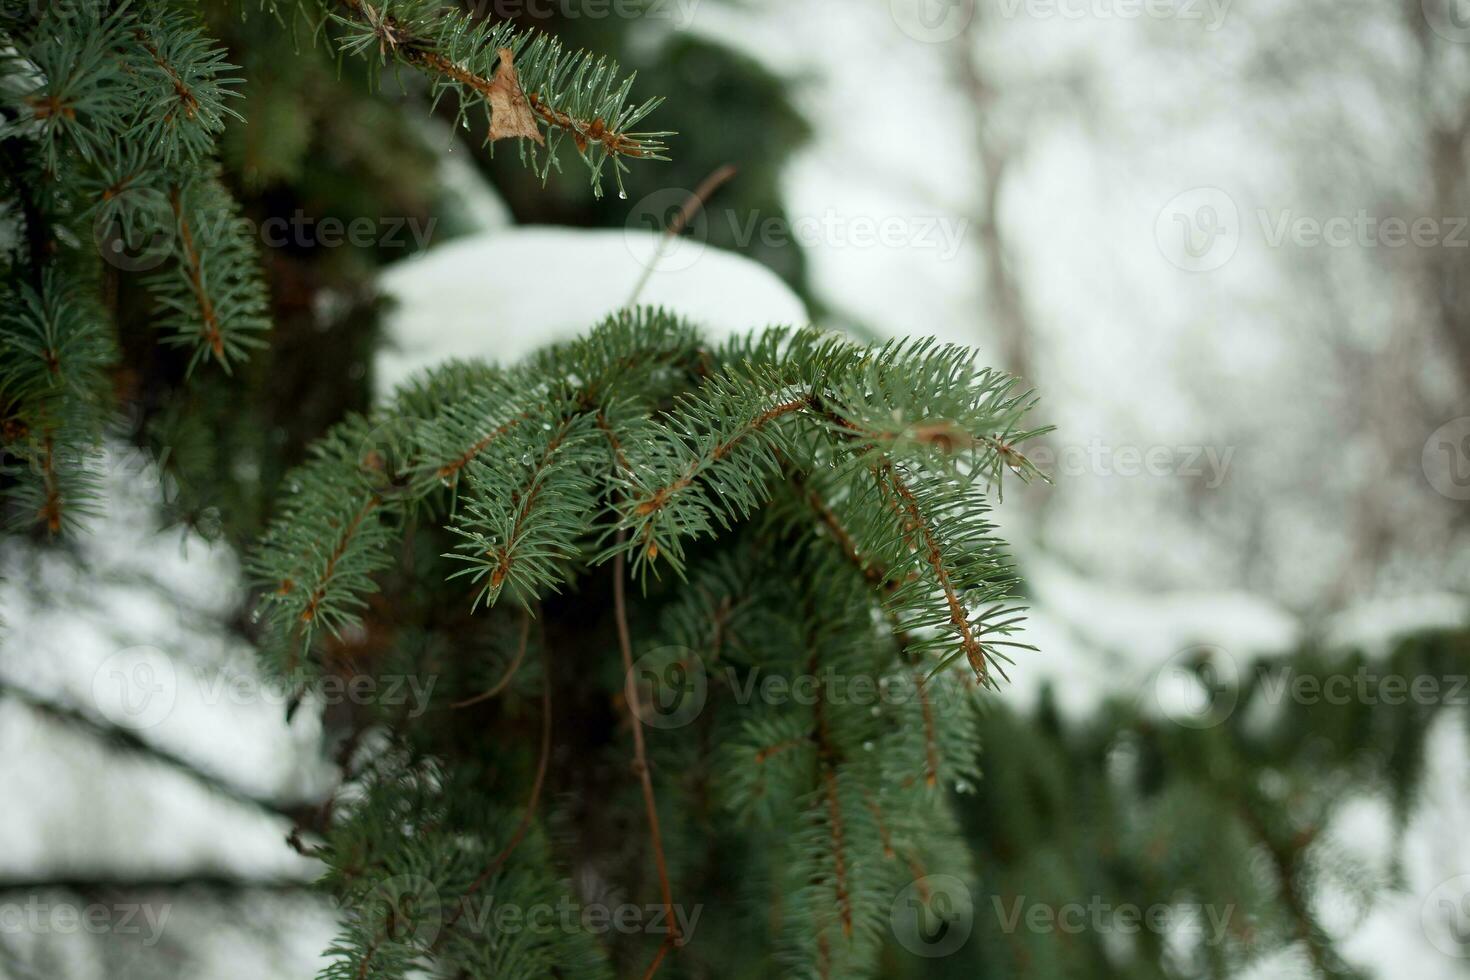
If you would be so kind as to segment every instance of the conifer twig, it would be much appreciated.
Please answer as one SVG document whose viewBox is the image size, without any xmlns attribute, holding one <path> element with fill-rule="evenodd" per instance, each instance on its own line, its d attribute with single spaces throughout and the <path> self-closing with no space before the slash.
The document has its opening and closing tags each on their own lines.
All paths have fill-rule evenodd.
<svg viewBox="0 0 1470 980">
<path fill-rule="evenodd" d="M 665 228 L 653 255 L 644 268 L 627 301 L 624 305 L 624 310 L 630 310 L 635 306 L 652 273 L 662 258 L 669 242 L 682 233 L 692 219 L 697 208 L 702 208 L 719 188 L 738 173 L 738 168 L 728 163 L 718 168 L 710 174 L 690 193 L 682 206 Z"/>
<path fill-rule="evenodd" d="M 810 407 L 811 399 L 805 395 L 771 407 L 748 421 L 726 439 L 714 446 L 706 456 L 696 457 L 676 479 L 657 488 L 637 503 L 634 512 L 641 517 L 652 514 L 665 506 L 670 497 L 690 486 L 698 476 L 701 469 L 710 462 L 717 462 L 729 453 L 745 438 L 758 432 L 771 422 L 793 412 Z"/>
<path fill-rule="evenodd" d="M 822 773 L 824 794 L 828 813 L 828 824 L 833 846 L 833 879 L 834 895 L 845 935 L 850 938 L 853 932 L 851 900 L 847 875 L 846 830 L 838 790 L 837 774 L 838 752 L 832 742 L 826 710 L 827 691 L 824 684 L 822 696 L 817 698 L 813 706 L 819 763 Z M 817 667 L 817 649 L 814 644 L 807 669 L 814 672 Z"/>
<path fill-rule="evenodd" d="M 195 244 L 192 232 L 183 210 L 181 192 L 177 186 L 170 190 L 170 205 L 178 223 L 180 243 L 186 268 L 185 275 L 199 307 L 202 337 L 215 357 L 222 362 L 224 357 L 223 340 L 218 317 L 205 283 L 201 257 Z"/>
<path fill-rule="evenodd" d="M 531 619 L 529 611 L 524 611 L 518 649 L 513 661 L 508 667 L 501 678 L 490 688 L 479 694 L 452 704 L 452 707 L 457 709 L 467 707 L 494 697 L 506 688 L 515 675 L 523 661 L 528 647 L 528 639 Z"/>
<path fill-rule="evenodd" d="M 656 802 L 642 729 L 642 705 L 633 674 L 632 644 L 627 619 L 624 579 L 626 562 L 623 550 L 619 549 L 613 563 L 614 585 L 614 613 L 625 677 L 629 680 L 625 686 L 631 718 L 635 750 L 635 766 L 638 771 L 649 823 L 651 842 L 665 911 L 670 931 L 670 942 L 677 945 L 681 940 L 663 848 Z M 662 948 L 647 976 L 651 976 L 666 952 Z M 626 530 L 619 530 L 619 544 L 626 539 Z"/>
<path fill-rule="evenodd" d="M 549 652 L 544 641 L 542 647 L 544 670 L 542 701 L 542 725 L 540 749 L 536 775 L 529 798 L 516 829 L 505 846 L 464 892 L 456 910 L 446 921 L 444 930 L 440 934 L 441 939 L 447 933 L 448 929 L 460 919 L 465 909 L 465 899 L 476 893 L 505 863 L 516 850 L 528 831 L 538 805 L 548 768 L 551 751 L 552 710 L 551 701 L 551 669 Z"/>
<path fill-rule="evenodd" d="M 958 632 L 964 654 L 983 685 L 989 682 L 988 665 L 984 650 L 969 619 L 969 615 L 953 584 L 940 542 L 920 509 L 913 493 L 898 475 L 891 461 L 885 460 L 874 470 L 880 482 L 886 481 L 906 514 L 905 525 L 908 531 L 919 534 L 922 539 L 922 555 L 933 570 L 950 612 L 950 622 Z"/>
<path fill-rule="evenodd" d="M 921 672 L 915 672 L 916 689 L 921 708 L 925 731 L 925 743 L 926 757 L 925 780 L 927 786 L 932 787 L 936 786 L 939 761 L 935 719 L 933 708 L 927 689 L 927 681 Z"/>
<path fill-rule="evenodd" d="M 433 35 L 416 32 L 412 25 L 365 0 L 336 0 L 352 21 L 366 28 L 369 38 L 376 38 L 380 56 L 385 57 L 391 53 L 411 65 L 473 91 L 495 109 L 520 117 L 510 124 L 492 117 L 490 137 L 515 136 L 529 138 L 539 144 L 546 142 L 536 128 L 537 120 L 549 129 L 567 132 L 580 152 L 595 144 L 608 158 L 661 159 L 660 153 L 665 147 L 657 139 L 665 133 L 646 134 L 625 132 L 603 117 L 584 119 L 549 103 L 541 92 L 523 87 L 512 62 L 513 52 L 501 42 L 509 42 L 509 35 L 491 29 L 478 37 L 493 48 L 498 60 L 492 78 L 488 69 L 478 69 L 447 56 Z"/>
</svg>

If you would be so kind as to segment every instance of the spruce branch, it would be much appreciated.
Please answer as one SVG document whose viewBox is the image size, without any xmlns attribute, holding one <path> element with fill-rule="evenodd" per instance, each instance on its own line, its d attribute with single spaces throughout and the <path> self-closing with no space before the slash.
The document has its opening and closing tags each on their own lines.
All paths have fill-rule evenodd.
<svg viewBox="0 0 1470 980">
<path fill-rule="evenodd" d="M 342 49 L 359 54 L 376 50 L 380 62 L 393 60 L 422 70 L 432 78 L 434 102 L 453 91 L 458 97 L 457 118 L 467 123 L 470 107 L 480 105 L 488 125 L 488 142 L 510 137 L 531 143 L 530 164 L 544 181 L 553 167 L 559 168 L 558 149 L 568 139 L 588 168 L 594 192 L 600 194 L 603 170 L 610 164 L 621 197 L 628 160 L 665 160 L 667 132 L 638 131 L 634 128 L 662 102 L 657 97 L 636 105 L 627 102 L 634 77 L 619 78 L 618 65 L 579 51 L 569 51 L 550 35 L 520 30 L 508 23 L 475 22 L 468 15 L 430 0 L 375 4 L 367 0 L 338 0 L 327 16 L 343 28 Z"/>
<path fill-rule="evenodd" d="M 10 505 L 9 523 L 15 527 L 42 526 L 54 536 L 89 514 L 100 483 L 99 463 L 104 432 L 111 419 L 107 372 L 117 355 L 111 335 L 103 329 L 102 314 L 72 278 L 56 268 L 44 270 L 40 292 L 22 283 L 13 292 L 0 289 L 4 310 L 0 315 L 0 471 L 12 478 L 6 492 Z"/>
<path fill-rule="evenodd" d="M 130 101 L 139 106 L 138 118 L 127 137 L 149 147 L 157 147 L 163 167 L 208 158 L 228 119 L 244 120 L 227 102 L 242 95 L 232 87 L 243 84 L 244 78 L 230 73 L 239 67 L 228 63 L 225 52 L 197 26 L 181 24 L 177 19 L 154 18 L 138 22 L 129 31 L 144 57 L 135 59 L 131 75 L 140 90 Z"/>
<path fill-rule="evenodd" d="M 255 246 L 238 217 L 236 206 L 213 175 L 168 189 L 168 202 L 174 221 L 172 240 L 173 263 L 148 276 L 145 282 L 166 314 L 162 323 L 172 333 L 165 342 L 191 349 L 190 370 L 205 359 L 212 359 L 228 373 L 232 364 L 266 343 L 259 335 L 268 329 L 266 293 L 259 277 Z"/>
<path fill-rule="evenodd" d="M 593 417 L 576 413 L 557 420 L 519 425 L 495 446 L 495 451 L 477 456 L 469 469 L 470 490 L 453 532 L 464 538 L 459 551 L 444 556 L 470 563 L 469 567 L 450 577 L 467 576 L 481 587 L 480 599 L 492 605 L 506 589 L 524 600 L 555 590 L 567 577 L 577 549 L 572 545 L 597 508 L 593 468 L 602 461 L 601 447 L 594 439 Z"/>
<path fill-rule="evenodd" d="M 970 371 L 964 350 L 893 345 L 872 349 L 810 331 L 776 332 L 734 343 L 714 356 L 715 370 L 701 367 L 698 343 L 674 317 L 643 311 L 614 317 L 586 338 L 505 370 L 484 370 L 466 387 L 466 368 L 455 366 L 408 386 L 396 404 L 414 432 L 403 452 L 408 494 L 388 509 L 396 514 L 450 487 L 450 531 L 463 540 L 449 556 L 479 585 L 477 600 L 493 604 L 508 587 L 520 604 L 536 600 L 570 580 L 581 563 L 597 564 L 624 554 L 637 572 L 662 562 L 682 575 L 687 559 L 686 540 L 726 531 L 755 512 L 791 469 L 826 473 L 842 489 L 833 507 L 821 506 L 822 522 L 880 591 L 913 653 L 954 642 L 984 683 L 1016 621 L 985 622 L 1014 612 L 1005 606 L 1012 578 L 984 519 L 987 508 L 978 482 L 1000 456 L 989 433 L 1011 429 L 1030 403 L 1007 394 L 1012 381 L 995 373 Z M 268 538 L 271 554 L 265 559 L 286 603 L 300 581 L 299 562 Z M 318 605 L 338 594 L 336 564 L 330 562 L 293 617 L 313 621 Z M 336 484 L 361 483 L 360 462 L 344 452 L 338 438 Z M 935 394 L 913 386 L 919 379 L 968 386 Z M 351 530 L 343 555 L 356 548 L 357 520 L 344 513 L 333 518 Z M 395 536 L 377 533 L 363 539 L 363 548 L 382 550 Z M 289 534 L 301 549 L 314 539 L 314 531 L 299 526 Z M 349 592 L 360 597 L 371 577 L 344 577 Z M 659 409 L 651 398 L 662 390 L 674 394 L 673 410 Z M 631 378 L 645 381 L 637 398 L 621 395 Z M 383 420 L 353 422 L 357 440 Z M 594 515 L 610 500 L 613 522 L 598 524 Z M 317 510 L 307 505 L 286 520 L 298 525 Z M 887 509 L 869 505 L 873 482 Z M 584 538 L 601 534 L 603 546 L 589 550 Z M 970 605 L 987 604 L 991 612 L 976 618 Z M 945 408 L 965 424 L 935 418 Z M 361 599 L 343 606 L 346 623 Z M 926 420 L 918 426 L 900 421 L 915 414 Z"/>
<path fill-rule="evenodd" d="M 898 502 L 905 538 L 912 542 L 932 571 L 948 611 L 948 622 L 958 637 L 963 654 L 982 683 L 989 683 L 987 653 L 982 647 L 965 605 L 958 594 L 954 582 L 954 568 L 946 557 L 946 550 L 942 545 L 937 532 L 920 508 L 919 501 L 899 475 L 890 461 L 885 460 L 875 469 L 875 476 L 885 493 L 891 492 Z"/>
<path fill-rule="evenodd" d="M 193 348 L 190 369 L 208 357 L 226 369 L 260 344 L 267 304 L 252 240 L 238 225 L 238 209 L 218 181 L 210 158 L 228 119 L 242 118 L 230 106 L 242 81 L 223 51 L 188 11 L 145 4 L 51 3 L 18 24 L 0 23 L 6 51 L 0 58 L 0 137 L 19 146 L 26 158 L 38 160 L 45 191 L 27 221 L 33 254 L 46 255 L 48 226 L 66 230 L 55 241 L 92 237 L 110 263 L 141 268 L 156 266 L 154 254 L 126 255 L 121 247 L 145 242 L 174 261 L 144 279 L 160 306 L 166 342 Z M 95 274 L 102 256 L 89 256 L 88 274 Z M 81 266 L 81 256 L 67 256 L 68 265 Z M 102 239 L 108 229 L 121 232 L 120 238 Z M 98 293 L 98 283 L 88 282 L 88 292 Z"/>
<path fill-rule="evenodd" d="M 975 705 L 981 688 L 998 684 L 997 648 L 1018 625 L 1011 570 L 987 520 L 989 478 L 1028 406 L 1003 375 L 970 369 L 970 352 L 927 345 L 868 346 L 813 331 L 767 330 L 709 350 L 676 316 L 641 309 L 613 316 L 586 337 L 507 367 L 455 363 L 411 381 L 377 415 L 345 422 L 292 480 L 297 492 L 254 561 L 267 613 L 309 665 L 325 656 L 301 621 L 302 610 L 333 608 L 337 627 L 355 622 L 387 569 L 389 552 L 409 522 L 449 543 L 434 577 L 470 576 L 476 585 L 469 611 L 503 627 L 518 623 L 519 645 L 498 677 L 469 686 L 450 705 L 484 705 L 474 719 L 515 715 L 512 677 L 523 674 L 529 609 L 608 564 L 613 575 L 610 616 L 626 710 L 653 871 L 672 931 L 646 968 L 655 974 L 683 942 L 672 895 L 698 878 L 691 854 L 673 845 L 686 817 L 710 825 L 729 815 L 771 839 L 768 876 L 792 897 L 775 942 L 798 975 L 865 975 L 877 955 L 892 894 L 925 867 L 962 865 L 943 789 L 975 774 Z M 684 675 L 704 673 L 710 690 L 697 739 L 652 738 L 639 685 L 629 682 L 636 660 L 628 576 L 661 565 L 675 569 L 678 585 L 658 588 L 657 661 Z M 364 928 L 343 943 L 349 963 L 412 955 L 448 970 L 486 962 L 494 948 L 462 917 L 433 950 L 407 950 Z M 511 888 L 502 836 L 462 873 L 442 846 L 433 856 L 446 895 Z M 820 677 L 815 704 L 731 704 L 734 690 L 767 670 L 790 682 Z M 902 698 L 873 712 L 835 686 L 844 678 L 868 678 Z M 372 789 L 385 805 L 418 806 L 406 769 L 403 784 Z M 727 780 L 705 780 L 712 752 Z M 418 843 L 402 842 L 388 853 L 417 854 Z"/>
</svg>

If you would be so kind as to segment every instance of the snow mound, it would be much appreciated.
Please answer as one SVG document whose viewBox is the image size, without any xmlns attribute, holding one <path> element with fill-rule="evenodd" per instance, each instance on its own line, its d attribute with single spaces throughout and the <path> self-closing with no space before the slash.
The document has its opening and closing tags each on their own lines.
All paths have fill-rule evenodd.
<svg viewBox="0 0 1470 980">
<path fill-rule="evenodd" d="M 530 227 L 461 237 L 387 269 L 379 279 L 380 290 L 396 304 L 387 317 L 387 343 L 375 361 L 378 394 L 385 395 L 410 375 L 452 357 L 485 357 L 501 363 L 512 362 L 547 344 L 579 335 L 606 315 L 626 305 L 647 271 L 647 279 L 637 297 L 640 304 L 664 306 L 688 317 L 715 337 L 776 324 L 803 325 L 810 319 L 803 303 L 782 280 L 763 266 L 735 254 L 681 239 L 666 244 L 660 235 L 641 230 L 579 230 L 549 227 Z"/>
</svg>

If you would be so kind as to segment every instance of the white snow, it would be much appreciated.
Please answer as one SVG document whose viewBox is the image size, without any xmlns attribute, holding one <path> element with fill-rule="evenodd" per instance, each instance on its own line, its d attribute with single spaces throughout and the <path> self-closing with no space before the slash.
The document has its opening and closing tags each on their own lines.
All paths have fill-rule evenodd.
<svg viewBox="0 0 1470 980">
<path fill-rule="evenodd" d="M 528 227 L 461 237 L 386 270 L 379 282 L 384 293 L 397 304 L 387 318 L 388 344 L 375 361 L 377 390 L 381 396 L 414 373 L 453 357 L 482 357 L 500 363 L 514 362 L 547 343 L 573 338 L 628 304 L 646 270 L 653 269 L 638 296 L 638 304 L 669 307 L 704 327 L 713 338 L 772 325 L 805 325 L 810 319 L 798 297 L 773 273 L 749 259 L 686 239 L 671 240 L 642 229 L 585 231 L 548 227 Z"/>
<path fill-rule="evenodd" d="M 0 682 L 31 697 L 135 735 L 249 795 L 284 803 L 321 799 L 332 783 L 331 767 L 322 759 L 320 718 L 304 710 L 288 725 L 280 702 L 257 675 L 253 651 L 223 623 L 244 590 L 238 564 L 230 549 L 185 532 L 161 530 L 156 510 L 162 494 L 155 468 L 135 452 L 113 446 L 100 467 L 105 480 L 102 511 L 77 538 L 78 555 L 25 544 L 15 537 L 0 566 Z M 0 742 L 15 750 L 0 754 L 0 784 L 7 786 L 7 806 L 0 808 L 0 837 L 7 840 L 0 875 L 79 869 L 96 874 L 163 874 L 213 867 L 261 877 L 313 875 L 310 864 L 281 847 L 288 822 L 222 797 L 173 769 L 144 757 L 122 759 L 81 728 L 7 697 L 0 699 Z M 244 680 L 234 685 L 220 683 L 230 676 Z"/>
</svg>

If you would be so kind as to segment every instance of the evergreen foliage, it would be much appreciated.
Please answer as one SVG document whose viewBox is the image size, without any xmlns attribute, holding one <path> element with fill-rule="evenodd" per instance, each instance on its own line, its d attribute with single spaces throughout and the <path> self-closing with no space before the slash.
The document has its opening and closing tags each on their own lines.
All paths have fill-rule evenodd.
<svg viewBox="0 0 1470 980">
<path fill-rule="evenodd" d="M 976 777 L 976 715 L 982 690 L 994 686 L 1018 620 L 1007 558 L 985 519 L 985 488 L 1001 466 L 1031 475 L 1017 445 L 1038 432 L 1024 424 L 1032 399 L 1009 377 L 975 365 L 970 351 L 923 342 L 867 346 L 811 330 L 774 329 L 709 348 L 676 316 L 648 308 L 611 317 L 586 337 L 507 368 L 453 362 L 409 384 L 380 412 L 345 420 L 291 479 L 295 491 L 253 561 L 271 662 L 305 689 L 350 662 L 353 672 L 437 678 L 430 706 L 417 721 L 398 718 L 378 734 L 390 744 L 321 852 L 355 918 L 338 947 L 340 975 L 399 975 L 409 964 L 476 976 L 493 954 L 499 976 L 535 976 L 543 945 L 478 933 L 471 910 L 482 900 L 529 909 L 579 849 L 621 855 L 607 873 L 633 897 L 658 895 L 677 915 L 725 898 L 710 883 L 730 871 L 732 847 L 745 870 L 730 907 L 780 908 L 766 948 L 794 976 L 861 976 L 875 969 L 895 894 L 929 868 L 963 869 L 964 849 L 946 791 Z M 570 814 L 542 794 L 550 744 L 526 734 L 529 714 L 615 759 L 628 736 L 603 706 L 589 720 L 561 704 L 625 702 L 651 830 L 650 852 L 608 845 L 638 805 L 596 765 L 557 773 L 561 794 L 603 812 Z M 487 657 L 409 640 L 381 616 L 438 630 L 452 618 L 457 640 L 486 644 Z M 522 816 L 520 825 L 480 813 L 417 833 L 413 821 L 472 799 Z M 407 877 L 435 901 L 401 902 L 390 929 L 377 909 L 378 885 Z M 523 840 L 558 832 L 539 872 L 510 873 Z M 669 730 L 655 711 L 669 697 L 692 706 L 693 738 Z M 679 937 L 668 933 L 656 951 L 615 942 L 613 958 L 675 956 Z M 539 937 L 580 950 L 588 937 L 580 927 Z M 639 693 L 646 677 L 685 679 L 685 685 Z M 391 650 L 360 648 L 364 635 L 387 635 Z M 625 576 L 644 583 L 639 599 L 623 600 Z M 516 653 L 481 638 L 518 636 Z M 498 772 L 448 788 L 494 761 Z M 794 697 L 759 695 L 775 681 Z"/>
<path fill-rule="evenodd" d="M 567 49 L 553 37 L 517 28 L 508 22 L 476 18 L 439 0 L 403 0 L 375 5 L 367 0 L 315 0 L 316 6 L 305 13 L 319 29 L 324 18 L 341 28 L 337 43 L 345 52 L 416 68 L 430 75 L 435 102 L 451 93 L 456 101 L 456 123 L 468 129 L 470 113 L 479 109 L 489 126 L 490 139 L 520 135 L 519 148 L 543 180 L 560 165 L 559 152 L 568 140 L 589 170 L 594 191 L 600 192 L 602 174 L 609 164 L 620 194 L 628 160 L 663 160 L 667 133 L 634 129 L 663 101 L 655 97 L 636 105 L 628 102 L 634 80 L 606 58 Z"/>
<path fill-rule="evenodd" d="M 95 0 L 19 3 L 0 5 L 0 200 L 16 233 L 1 257 L 0 296 L 8 313 L 0 323 L 5 384 L 0 390 L 7 523 L 56 531 L 74 523 L 93 497 L 86 474 L 108 425 L 104 379 L 115 360 L 119 296 L 135 278 L 151 299 L 151 333 L 186 353 L 190 373 L 207 363 L 229 373 L 264 344 L 270 317 L 258 246 L 216 164 L 217 145 L 231 119 L 238 121 L 243 76 L 203 25 L 201 10 L 189 4 Z M 543 180 L 556 165 L 558 149 L 570 138 L 597 188 L 609 168 L 619 185 L 629 159 L 662 159 L 662 134 L 633 132 L 659 100 L 628 104 L 632 81 L 604 59 L 566 50 L 553 39 L 497 22 L 473 21 L 456 8 L 431 0 L 380 10 L 361 0 L 295 9 L 333 49 L 389 57 L 431 72 L 434 102 L 453 91 L 460 120 L 480 108 L 490 123 L 490 139 L 516 135 Z"/>
<path fill-rule="evenodd" d="M 1005 674 L 1021 614 L 1015 577 L 989 519 L 1007 479 L 1037 476 L 1024 454 L 1031 397 L 963 350 L 922 341 L 868 346 L 809 330 L 775 329 L 710 347 L 690 325 L 663 310 L 632 310 L 518 365 L 449 362 L 333 426 L 295 469 L 299 447 L 364 399 L 365 381 L 318 365 L 368 361 L 372 328 L 310 344 L 320 325 L 265 288 L 260 252 L 244 217 L 258 188 L 320 200 L 335 192 L 372 214 L 435 166 L 395 144 L 397 107 L 362 94 L 386 67 L 420 80 L 426 108 L 488 139 L 517 138 L 523 181 L 545 181 L 570 146 L 598 196 L 608 175 L 638 197 L 665 184 L 664 169 L 629 170 L 632 160 L 664 160 L 666 132 L 640 130 L 659 100 L 631 101 L 633 80 L 609 61 L 437 0 L 319 0 L 213 24 L 191 2 L 0 3 L 0 482 L 7 531 L 55 536 L 76 526 L 98 497 L 97 450 L 126 413 L 143 412 L 175 478 L 199 487 L 177 506 L 225 513 L 236 541 L 275 516 L 248 566 L 261 592 L 254 624 L 265 662 L 311 703 L 323 685 L 372 681 L 379 696 L 331 716 L 345 786 L 291 841 L 320 859 L 343 916 L 323 977 L 883 976 L 1225 978 L 1290 948 L 1316 977 L 1354 976 L 1314 897 L 1324 882 L 1364 903 L 1395 886 L 1335 849 L 1329 832 L 1346 801 L 1383 797 L 1401 824 L 1417 799 L 1428 733 L 1450 703 L 1376 698 L 1281 708 L 1278 683 L 1368 670 L 1404 678 L 1464 678 L 1467 638 L 1433 634 L 1404 643 L 1382 663 L 1310 649 L 1262 662 L 1242 681 L 1231 716 L 1200 730 L 1166 723 L 1134 701 L 1111 701 L 1093 718 L 1064 719 L 1047 698 L 1033 718 L 989 697 Z M 804 133 L 773 79 L 700 37 L 672 42 L 660 90 L 721 65 L 713 104 L 670 108 L 721 122 L 682 162 L 685 186 L 743 151 L 740 213 L 779 214 L 777 132 Z M 1156 931 L 1006 929 L 1014 901 L 1056 909 L 1097 896 L 1108 902 L 1231 910 L 1226 934 L 1203 944 Z M 950 956 L 923 959 L 895 942 L 895 905 L 909 890 L 935 921 L 948 897 L 923 891 L 934 874 L 960 877 L 975 898 L 974 935 Z M 322 118 L 361 125 L 382 172 L 363 190 L 320 160 Z M 178 388 L 130 398 L 128 371 L 158 354 L 175 359 Z M 300 20 L 311 38 L 291 60 L 274 48 Z M 625 209 L 601 199 L 582 216 L 621 226 Z M 627 929 L 594 918 L 627 902 L 641 911 Z M 292 367 L 298 388 L 267 386 Z M 543 220 L 567 205 L 546 194 Z M 272 138 L 251 141 L 240 117 Z"/>
<path fill-rule="evenodd" d="M 197 15 L 176 7 L 82 2 L 7 7 L 0 22 L 0 142 L 6 154 L 3 196 L 19 220 L 18 250 L 6 254 L 0 351 L 6 361 L 3 398 L 8 515 L 12 525 L 40 525 L 54 533 L 75 522 L 93 499 L 88 475 L 114 410 L 107 377 L 116 359 L 114 312 L 118 271 L 145 272 L 166 340 L 189 351 L 192 364 L 209 360 L 227 370 L 262 342 L 266 303 L 253 242 L 237 230 L 215 235 L 232 207 L 208 164 L 240 81 L 217 44 L 204 35 Z"/>
</svg>

